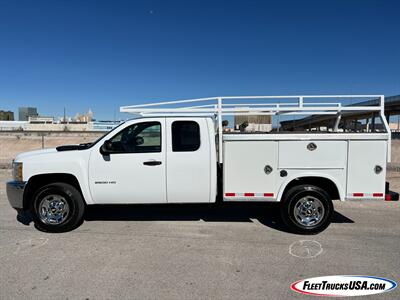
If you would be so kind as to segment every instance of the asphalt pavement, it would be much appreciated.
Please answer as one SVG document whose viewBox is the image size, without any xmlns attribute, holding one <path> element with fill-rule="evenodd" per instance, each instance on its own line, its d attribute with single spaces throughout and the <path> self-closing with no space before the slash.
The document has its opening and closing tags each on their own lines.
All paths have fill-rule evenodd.
<svg viewBox="0 0 400 300">
<path fill-rule="evenodd" d="M 290 284 L 304 278 L 329 275 L 370 275 L 389 278 L 399 283 L 400 257 L 400 202 L 334 202 L 336 211 L 333 222 L 328 229 L 318 235 L 308 236 L 297 235 L 287 232 L 280 219 L 278 207 L 274 204 L 252 205 L 233 204 L 226 207 L 218 207 L 206 205 L 142 206 L 108 206 L 91 208 L 87 213 L 85 222 L 76 231 L 60 234 L 48 234 L 37 231 L 32 224 L 28 227 L 16 221 L 16 212 L 8 205 L 3 182 L 10 176 L 10 170 L 0 170 L 0 299 L 248 299 L 278 299 L 313 298 L 290 291 Z M 368 297 L 372 299 L 400 299 L 400 292 L 398 288 L 392 292 Z"/>
</svg>

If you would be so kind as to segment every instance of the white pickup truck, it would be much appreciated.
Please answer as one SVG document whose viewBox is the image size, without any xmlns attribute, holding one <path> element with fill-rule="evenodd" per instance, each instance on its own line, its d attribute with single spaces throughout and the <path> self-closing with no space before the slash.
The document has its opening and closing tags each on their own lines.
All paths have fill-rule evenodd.
<svg viewBox="0 0 400 300">
<path fill-rule="evenodd" d="M 72 230 L 82 222 L 86 206 L 95 204 L 206 203 L 236 201 L 281 202 L 283 220 L 293 232 L 308 234 L 320 232 L 329 225 L 334 210 L 332 200 L 357 200 L 386 199 L 385 181 L 386 164 L 390 156 L 390 135 L 383 108 L 383 96 L 272 96 L 250 97 L 223 97 L 186 100 L 122 107 L 121 112 L 141 113 L 140 117 L 124 122 L 93 143 L 66 146 L 23 153 L 16 157 L 13 164 L 13 181 L 7 183 L 7 192 L 10 205 L 20 212 L 30 212 L 38 230 L 60 232 Z M 228 115 L 278 115 L 282 118 L 295 114 L 318 116 L 331 116 L 335 123 L 329 132 L 314 132 L 224 133 L 221 119 Z M 341 125 L 348 115 L 373 114 L 372 123 L 364 124 L 363 129 L 356 132 L 344 132 Z M 308 99 L 354 98 L 377 98 L 378 105 L 351 105 L 343 106 L 339 103 L 306 103 Z M 378 131 L 374 119 L 381 120 L 382 125 Z M 210 101 L 216 101 L 210 104 L 186 106 Z M 279 103 L 263 102 L 278 99 Z M 247 102 L 236 103 L 239 99 Z"/>
</svg>

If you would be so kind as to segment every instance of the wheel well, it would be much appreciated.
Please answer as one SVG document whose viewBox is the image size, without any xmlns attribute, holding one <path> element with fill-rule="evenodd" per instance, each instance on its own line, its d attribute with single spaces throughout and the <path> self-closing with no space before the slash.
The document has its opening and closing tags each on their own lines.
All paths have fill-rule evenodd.
<svg viewBox="0 0 400 300">
<path fill-rule="evenodd" d="M 29 209 L 29 203 L 37 190 L 45 185 L 57 182 L 61 182 L 69 184 L 75 187 L 80 192 L 83 199 L 84 199 L 79 183 L 77 179 L 74 175 L 70 174 L 62 173 L 55 173 L 51 174 L 43 174 L 32 176 L 29 180 L 25 189 L 24 193 L 23 206 L 24 210 Z"/>
<path fill-rule="evenodd" d="M 340 199 L 340 195 L 338 189 L 336 185 L 332 180 L 322 177 L 301 177 L 293 180 L 286 186 L 283 195 L 293 187 L 299 185 L 308 184 L 316 186 L 322 189 L 328 193 L 332 200 L 335 200 Z"/>
</svg>

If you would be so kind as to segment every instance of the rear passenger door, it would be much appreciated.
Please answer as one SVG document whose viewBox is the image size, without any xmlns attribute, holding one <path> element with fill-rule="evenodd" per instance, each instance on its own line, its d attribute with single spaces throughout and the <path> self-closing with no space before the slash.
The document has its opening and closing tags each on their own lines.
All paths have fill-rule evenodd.
<svg viewBox="0 0 400 300">
<path fill-rule="evenodd" d="M 167 146 L 167 203 L 193 203 L 210 202 L 211 159 L 210 155 L 216 155 L 211 153 L 207 124 L 206 120 L 200 118 L 196 119 L 184 118 L 166 118 Z"/>
</svg>

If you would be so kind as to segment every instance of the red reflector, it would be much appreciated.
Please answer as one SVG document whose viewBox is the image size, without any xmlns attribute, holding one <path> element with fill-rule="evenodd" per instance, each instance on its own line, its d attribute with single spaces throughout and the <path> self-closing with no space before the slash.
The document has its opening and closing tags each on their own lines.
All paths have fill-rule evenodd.
<svg viewBox="0 0 400 300">
<path fill-rule="evenodd" d="M 382 193 L 373 193 L 373 197 L 382 197 L 385 195 Z"/>
<path fill-rule="evenodd" d="M 391 195 L 390 194 L 386 194 L 385 196 L 385 200 L 387 201 L 391 201 L 392 199 L 391 200 Z"/>
<path fill-rule="evenodd" d="M 244 193 L 244 196 L 247 197 L 252 197 L 256 194 L 252 193 Z"/>
<path fill-rule="evenodd" d="M 353 197 L 363 197 L 364 195 L 364 193 L 353 193 Z"/>
<path fill-rule="evenodd" d="M 237 194 L 233 193 L 225 193 L 225 196 L 230 197 L 230 196 L 234 196 Z"/>
<path fill-rule="evenodd" d="M 264 197 L 274 197 L 274 194 L 272 193 L 264 193 Z"/>
</svg>

